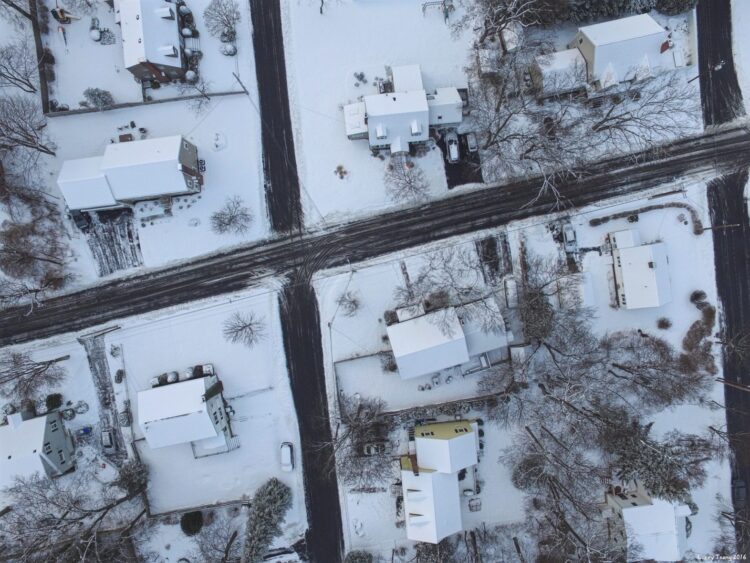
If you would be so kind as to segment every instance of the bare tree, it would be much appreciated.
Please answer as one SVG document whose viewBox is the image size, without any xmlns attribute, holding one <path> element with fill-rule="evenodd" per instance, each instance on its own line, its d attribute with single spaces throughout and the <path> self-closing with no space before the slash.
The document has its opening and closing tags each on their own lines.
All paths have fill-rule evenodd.
<svg viewBox="0 0 750 563">
<path fill-rule="evenodd" d="M 177 87 L 181 96 L 191 96 L 187 103 L 190 110 L 196 115 L 200 115 L 208 108 L 211 101 L 210 93 L 211 83 L 201 76 L 196 80 L 198 81 L 179 83 Z"/>
<path fill-rule="evenodd" d="M 65 265 L 64 256 L 66 249 L 63 242 L 59 236 L 59 224 L 44 220 L 38 220 L 26 223 L 5 222 L 0 230 L 0 270 L 13 278 L 27 278 L 37 280 L 51 279 L 61 276 Z"/>
<path fill-rule="evenodd" d="M 355 316 L 361 305 L 359 295 L 352 291 L 345 291 L 337 298 L 337 305 L 345 316 L 350 317 Z"/>
<path fill-rule="evenodd" d="M 29 3 L 22 0 L 0 0 L 0 16 L 13 24 L 17 27 L 22 27 L 33 19 L 29 9 Z"/>
<path fill-rule="evenodd" d="M 238 4 L 235 0 L 212 0 L 204 11 L 203 15 L 206 26 L 210 34 L 221 39 L 222 42 L 233 42 L 236 37 L 236 27 L 241 17 Z"/>
<path fill-rule="evenodd" d="M 42 306 L 41 300 L 48 291 L 59 287 L 56 280 L 50 279 L 42 280 L 41 283 L 32 283 L 4 278 L 0 280 L 0 309 L 23 304 L 28 306 L 28 310 L 27 315 L 32 313 L 36 308 Z"/>
<path fill-rule="evenodd" d="M 60 384 L 66 377 L 66 370 L 59 363 L 69 359 L 68 355 L 44 361 L 34 361 L 28 353 L 6 351 L 0 355 L 0 395 L 20 400 L 33 398 L 39 390 L 45 387 L 50 387 Z"/>
<path fill-rule="evenodd" d="M 244 201 L 238 196 L 230 196 L 226 201 L 222 208 L 211 215 L 211 220 L 212 230 L 219 234 L 231 233 L 238 234 L 243 234 L 248 231 L 252 222 L 252 215 L 248 207 L 244 206 Z"/>
<path fill-rule="evenodd" d="M 466 8 L 464 16 L 453 24 L 454 31 L 460 31 L 471 25 L 479 23 L 481 31 L 477 40 L 479 44 L 483 44 L 489 38 L 494 38 L 499 41 L 502 33 L 517 26 L 521 28 L 533 25 L 537 25 L 542 22 L 546 7 L 544 3 L 538 0 L 471 0 L 462 2 Z"/>
<path fill-rule="evenodd" d="M 320 469 L 331 473 L 335 471 L 337 478 L 350 487 L 372 487 L 382 483 L 391 476 L 392 461 L 386 448 L 378 447 L 388 442 L 388 434 L 392 426 L 392 421 L 386 417 L 382 416 L 385 408 L 385 402 L 378 398 L 369 398 L 340 395 L 339 400 L 339 416 L 331 443 L 317 445 L 320 451 L 330 451 L 330 457 L 324 461 L 326 466 Z M 371 444 L 377 446 L 374 450 L 365 452 L 365 447 Z"/>
<path fill-rule="evenodd" d="M 13 42 L 0 46 L 0 87 L 16 87 L 27 93 L 35 93 L 37 89 L 39 73 L 39 64 L 37 60 L 35 48 L 25 35 Z"/>
<path fill-rule="evenodd" d="M 24 148 L 34 150 L 44 154 L 55 156 L 54 146 L 47 137 L 45 131 L 47 122 L 39 106 L 34 98 L 18 94 L 0 97 L 0 151 L 8 151 L 19 148 Z"/>
<path fill-rule="evenodd" d="M 38 474 L 28 477 L 17 477 L 12 485 L 4 490 L 8 503 L 13 508 L 3 516 L 3 525 L 0 529 L 0 544 L 5 554 L 16 560 L 32 562 L 63 562 L 83 560 L 96 544 L 99 533 L 108 523 L 110 518 L 124 518 L 123 508 L 132 505 L 145 488 L 132 492 L 124 492 L 116 485 L 106 486 L 94 495 L 91 489 L 92 476 L 80 468 L 71 475 L 53 480 Z M 126 520 L 129 527 L 142 516 L 144 512 L 139 512 L 134 519 L 131 510 Z"/>
<path fill-rule="evenodd" d="M 224 322 L 223 333 L 226 340 L 233 343 L 240 343 L 250 347 L 254 346 L 257 342 L 265 336 L 265 321 L 252 312 L 244 312 L 236 311 Z"/>
<path fill-rule="evenodd" d="M 97 8 L 97 3 L 93 0 L 63 0 L 64 6 L 69 9 L 72 13 L 79 14 L 84 14 L 89 15 L 95 13 Z"/>
<path fill-rule="evenodd" d="M 425 200 L 429 193 L 429 185 L 423 172 L 414 161 L 403 155 L 396 155 L 391 157 L 385 168 L 384 180 L 387 192 L 393 201 L 411 201 L 413 202 Z"/>
<path fill-rule="evenodd" d="M 198 548 L 199 560 L 224 563 L 240 563 L 242 556 L 243 538 L 245 523 L 240 517 L 233 518 L 224 510 L 215 511 L 212 522 L 204 524 L 200 531 L 193 537 Z"/>
</svg>

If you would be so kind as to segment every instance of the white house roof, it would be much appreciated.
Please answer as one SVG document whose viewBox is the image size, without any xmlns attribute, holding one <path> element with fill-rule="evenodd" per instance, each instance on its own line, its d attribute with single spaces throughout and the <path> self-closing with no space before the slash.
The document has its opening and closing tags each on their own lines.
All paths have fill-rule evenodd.
<svg viewBox="0 0 750 563">
<path fill-rule="evenodd" d="M 420 468 L 426 468 L 445 473 L 454 473 L 478 463 L 476 434 L 472 425 L 466 421 L 449 421 L 415 427 L 415 443 L 417 460 Z"/>
<path fill-rule="evenodd" d="M 461 122 L 463 118 L 463 102 L 456 87 L 437 88 L 435 94 L 427 94 L 427 103 L 429 110 L 429 125 L 457 124 Z"/>
<path fill-rule="evenodd" d="M 125 68 L 129 68 L 146 61 L 151 63 L 174 67 L 182 66 L 183 55 L 181 49 L 179 24 L 176 13 L 177 5 L 159 0 L 118 0 Z M 169 9 L 173 15 L 172 20 L 164 16 L 170 14 Z"/>
<path fill-rule="evenodd" d="M 461 322 L 469 356 L 472 357 L 508 346 L 508 340 L 506 332 L 502 329 L 498 332 L 484 330 L 480 320 L 472 318 L 471 312 L 467 310 L 465 306 L 455 308 L 459 317 Z M 502 327 L 504 323 L 499 311 L 497 309 L 496 318 L 497 324 Z M 487 307 L 494 307 L 491 302 Z"/>
<path fill-rule="evenodd" d="M 174 136 L 111 144 L 107 146 L 100 166 L 108 180 L 115 198 L 124 201 L 151 198 L 167 194 L 189 193 L 182 171 L 179 159 L 182 137 L 178 135 Z"/>
<path fill-rule="evenodd" d="M 47 415 L 21 421 L 16 425 L 10 423 L 0 427 L 0 489 L 12 485 L 15 476 L 28 477 L 36 473 L 44 476 L 48 474 L 42 456 L 42 451 L 48 417 Z"/>
<path fill-rule="evenodd" d="M 69 160 L 64 162 L 57 179 L 58 185 L 70 210 L 92 209 L 116 206 L 120 205 L 115 199 L 105 176 L 101 169 L 102 156 Z"/>
<path fill-rule="evenodd" d="M 685 518 L 689 513 L 689 508 L 684 505 L 676 506 L 669 502 L 659 499 L 652 499 L 653 504 L 634 507 L 627 507 L 622 510 L 623 519 L 629 543 L 634 542 L 641 548 L 635 554 L 634 560 L 678 561 L 682 559 L 685 552 L 686 531 L 685 526 Z"/>
<path fill-rule="evenodd" d="M 138 417 L 139 425 L 150 447 L 157 448 L 216 437 L 218 433 L 212 422 L 203 397 L 206 391 L 215 378 L 208 376 L 145 390 L 138 393 Z"/>
<path fill-rule="evenodd" d="M 595 46 L 599 46 L 613 43 L 617 43 L 651 35 L 660 34 L 665 34 L 665 30 L 649 14 L 641 14 L 597 24 L 581 27 L 580 32 L 587 36 Z"/>
<path fill-rule="evenodd" d="M 343 107 L 345 121 L 346 133 L 348 136 L 367 133 L 368 129 L 366 121 L 366 107 L 364 102 L 358 102 L 356 103 L 349 104 Z"/>
<path fill-rule="evenodd" d="M 407 92 L 397 92 L 367 96 L 364 99 L 366 106 L 368 117 L 372 118 L 384 115 L 397 115 L 418 112 L 424 112 L 428 109 L 426 97 L 424 90 L 416 90 Z"/>
<path fill-rule="evenodd" d="M 622 230 L 614 232 L 609 235 L 611 244 L 615 248 L 627 248 L 636 246 L 641 244 L 640 234 L 637 230 L 631 229 Z"/>
<path fill-rule="evenodd" d="M 411 378 L 431 373 L 467 362 L 469 357 L 464 333 L 454 308 L 448 308 L 388 326 L 387 332 L 398 367 L 399 375 L 403 378 Z"/>
<path fill-rule="evenodd" d="M 536 57 L 535 62 L 542 83 L 538 85 L 545 93 L 566 92 L 586 85 L 586 62 L 578 47 Z"/>
<path fill-rule="evenodd" d="M 394 90 L 398 92 L 403 92 L 424 90 L 422 79 L 420 65 L 405 65 L 392 67 L 392 77 Z"/>
<path fill-rule="evenodd" d="M 447 474 L 422 470 L 417 476 L 409 469 L 403 469 L 402 474 L 402 482 L 407 536 L 410 540 L 426 542 L 436 544 L 446 537 L 462 530 L 461 509 L 458 478 L 457 474 Z"/>
<path fill-rule="evenodd" d="M 619 261 L 622 274 L 622 284 L 626 299 L 626 308 L 630 309 L 660 306 L 671 301 L 671 287 L 668 266 L 667 248 L 664 243 L 652 244 L 619 249 L 615 251 L 615 259 Z"/>
</svg>

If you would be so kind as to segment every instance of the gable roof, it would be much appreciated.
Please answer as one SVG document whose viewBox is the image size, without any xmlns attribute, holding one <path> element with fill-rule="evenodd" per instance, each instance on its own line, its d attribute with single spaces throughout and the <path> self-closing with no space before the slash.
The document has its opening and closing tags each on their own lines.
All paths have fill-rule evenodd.
<svg viewBox="0 0 750 563">
<path fill-rule="evenodd" d="M 120 205 L 114 197 L 109 184 L 101 168 L 102 156 L 68 160 L 63 163 L 57 179 L 57 183 L 63 195 L 69 209 L 74 210 L 114 207 Z"/>
<path fill-rule="evenodd" d="M 157 197 L 164 194 L 184 193 L 189 191 L 180 167 L 180 151 L 183 138 L 179 135 L 119 143 L 108 145 L 101 162 L 101 168 L 110 184 L 114 197 L 118 200 L 136 200 L 140 198 Z"/>
<path fill-rule="evenodd" d="M 625 306 L 629 309 L 652 307 L 657 307 L 671 301 L 671 287 L 666 246 L 663 242 L 654 244 L 615 249 L 615 259 L 619 261 L 622 274 L 622 289 L 626 298 Z"/>
<path fill-rule="evenodd" d="M 454 308 L 450 307 L 388 326 L 387 332 L 399 370 L 399 375 L 403 378 L 410 378 L 431 373 L 469 361 L 468 349 L 462 327 Z"/>
<path fill-rule="evenodd" d="M 177 5 L 159 0 L 118 0 L 123 50 L 124 64 L 127 69 L 146 61 L 172 67 L 181 67 L 183 60 L 179 22 L 176 12 Z M 164 17 L 170 9 L 173 16 L 172 20 Z"/>
<path fill-rule="evenodd" d="M 212 375 L 176 383 L 165 385 L 138 392 L 138 417 L 139 425 L 150 447 L 157 448 L 216 437 L 218 432 L 212 421 L 203 397 L 206 391 L 216 379 Z"/>
<path fill-rule="evenodd" d="M 627 531 L 628 542 L 637 544 L 641 549 L 637 552 L 637 560 L 677 561 L 682 559 L 686 548 L 685 543 L 686 539 L 685 518 L 689 513 L 689 509 L 684 505 L 676 505 L 661 499 L 652 499 L 653 504 L 634 507 L 627 507 L 622 510 L 623 520 Z"/>
<path fill-rule="evenodd" d="M 467 420 L 434 423 L 416 426 L 414 431 L 417 460 L 420 468 L 425 468 L 445 473 L 454 473 L 478 463 L 477 448 L 477 438 L 472 426 Z"/>
<path fill-rule="evenodd" d="M 632 16 L 581 27 L 579 31 L 585 35 L 595 46 L 599 46 L 626 41 L 651 35 L 660 34 L 665 34 L 664 28 L 660 25 L 648 14 L 640 14 Z"/>
<path fill-rule="evenodd" d="M 407 464 L 402 470 L 402 481 L 406 527 L 407 536 L 410 540 L 437 543 L 446 537 L 462 530 L 462 523 L 458 477 L 455 473 L 447 474 L 420 469 L 419 475 L 415 475 Z"/>
<path fill-rule="evenodd" d="M 12 485 L 16 476 L 28 477 L 36 473 L 45 476 L 50 474 L 42 456 L 48 417 L 54 415 L 46 415 L 25 420 L 16 425 L 10 423 L 0 427 L 0 489 Z"/>
</svg>

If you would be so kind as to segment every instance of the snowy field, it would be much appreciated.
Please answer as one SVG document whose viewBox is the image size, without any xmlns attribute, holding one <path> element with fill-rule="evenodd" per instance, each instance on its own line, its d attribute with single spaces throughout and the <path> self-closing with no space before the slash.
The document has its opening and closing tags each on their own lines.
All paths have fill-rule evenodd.
<svg viewBox="0 0 750 563">
<path fill-rule="evenodd" d="M 111 92 L 116 103 L 143 102 L 142 86 L 124 66 L 120 26 L 115 21 L 114 10 L 103 2 L 95 3 L 92 14 L 76 14 L 82 18 L 61 26 L 51 19 L 50 24 L 50 33 L 42 36 L 44 45 L 51 50 L 55 58 L 55 80 L 50 83 L 50 98 L 68 106 L 72 110 L 78 109 L 85 89 L 89 87 L 101 88 Z M 221 42 L 206 31 L 202 13 L 210 0 L 191 0 L 187 4 L 194 14 L 199 37 L 186 40 L 186 46 L 202 52 L 203 56 L 198 70 L 209 87 L 208 92 L 239 92 L 241 88 L 231 73 L 238 73 L 250 90 L 254 83 L 254 64 L 250 23 L 249 3 L 240 3 L 242 18 L 237 28 L 237 39 L 238 55 L 231 58 L 220 54 Z M 156 99 L 173 98 L 196 93 L 192 90 L 181 93 L 176 85 L 168 84 L 157 90 L 149 90 L 147 94 Z M 99 21 L 99 29 L 107 29 L 112 33 L 114 42 L 109 45 L 94 41 L 89 34 L 94 17 Z"/>
<path fill-rule="evenodd" d="M 122 350 L 119 358 L 108 357 L 111 371 L 124 367 L 126 375 L 122 389 L 118 389 L 118 402 L 129 397 L 134 421 L 138 421 L 137 392 L 150 388 L 150 378 L 169 371 L 182 371 L 190 365 L 212 363 L 224 387 L 224 396 L 236 413 L 231 420 L 233 429 L 241 444 L 239 448 L 226 453 L 198 459 L 194 459 L 190 443 L 158 449 L 149 449 L 136 423 L 132 428 L 140 456 L 150 469 L 149 499 L 152 512 L 157 514 L 186 508 L 250 498 L 257 487 L 275 475 L 293 488 L 295 503 L 285 524 L 295 533 L 300 533 L 306 524 L 300 465 L 292 473 L 281 473 L 279 463 L 279 447 L 284 440 L 299 445 L 298 431 L 286 369 L 277 310 L 277 292 L 260 289 L 209 306 L 204 305 L 156 319 L 137 321 L 107 336 L 107 346 L 116 345 Z M 264 338 L 251 349 L 227 342 L 222 335 L 223 322 L 235 311 L 250 312 L 265 320 Z"/>
<path fill-rule="evenodd" d="M 261 162 L 260 133 L 259 119 L 253 102 L 243 94 L 214 97 L 206 112 L 197 115 L 192 111 L 188 102 L 181 101 L 95 113 L 54 118 L 49 120 L 50 134 L 58 143 L 57 157 L 48 163 L 46 176 L 53 193 L 59 193 L 55 180 L 64 160 L 99 155 L 122 131 L 117 129 L 126 126 L 130 132 L 130 120 L 147 130 L 147 139 L 180 134 L 197 146 L 199 158 L 206 160 L 205 183 L 200 194 L 175 199 L 172 210 L 174 216 L 139 219 L 160 214 L 155 203 L 136 204 L 136 223 L 145 267 L 160 266 L 174 260 L 185 259 L 264 237 L 269 233 L 269 226 L 266 215 Z M 254 219 L 249 231 L 241 235 L 228 234 L 219 235 L 211 231 L 210 214 L 219 209 L 228 197 L 239 196 L 250 209 Z"/>
<path fill-rule="evenodd" d="M 322 17 L 317 2 L 295 0 L 283 3 L 285 54 L 297 159 L 303 202 L 308 224 L 340 220 L 377 211 L 393 205 L 389 200 L 383 184 L 384 162 L 372 156 L 366 140 L 350 141 L 345 134 L 342 106 L 375 91 L 372 82 L 375 76 L 385 77 L 385 65 L 420 64 L 426 90 L 444 86 L 466 87 L 464 68 L 468 62 L 472 34 L 469 30 L 454 38 L 439 9 L 429 9 L 423 16 L 421 0 L 384 0 L 376 2 L 343 1 L 327 3 Z M 432 196 L 446 195 L 447 187 L 441 154 L 437 147 L 426 156 L 415 160 L 429 178 Z M 355 87 L 354 72 L 364 72 L 369 83 Z M 339 164 L 348 171 L 344 180 L 339 179 L 334 172 Z"/>
<path fill-rule="evenodd" d="M 731 4 L 732 10 L 732 36 L 733 42 L 734 64 L 742 93 L 747 105 L 747 100 L 750 100 L 750 36 L 747 32 L 748 27 L 750 27 L 750 3 L 745 0 L 732 0 Z"/>
<path fill-rule="evenodd" d="M 593 249 L 602 246 L 607 233 L 628 228 L 638 229 L 643 242 L 664 241 L 668 251 L 672 301 L 658 308 L 635 310 L 616 309 L 610 306 L 611 258 L 594 250 L 586 252 L 581 258 L 585 304 L 595 309 L 595 330 L 599 333 L 638 328 L 666 339 L 678 349 L 689 326 L 700 317 L 700 313 L 689 301 L 690 292 L 699 289 L 705 291 L 709 302 L 717 304 L 711 230 L 695 236 L 689 212 L 683 208 L 668 208 L 640 213 L 638 223 L 628 223 L 625 218 L 610 220 L 607 224 L 595 227 L 588 225 L 591 219 L 654 204 L 674 203 L 691 206 L 705 226 L 710 226 L 704 178 L 694 177 L 633 197 L 624 198 L 577 210 L 508 224 L 506 231 L 514 261 L 518 261 L 518 251 L 521 240 L 536 255 L 564 257 L 562 244 L 553 240 L 549 225 L 569 220 L 575 229 L 579 248 Z M 402 261 L 413 278 L 428 247 L 421 247 L 361 264 L 353 271 L 344 268 L 318 274 L 315 283 L 320 305 L 327 370 L 329 399 L 333 410 L 336 385 L 333 363 L 354 357 L 345 377 L 356 378 L 357 371 L 374 381 L 379 367 L 378 358 L 363 357 L 387 349 L 383 311 L 395 307 L 393 288 L 403 283 Z M 347 547 L 372 549 L 389 556 L 395 546 L 408 544 L 403 528 L 396 527 L 395 497 L 388 491 L 373 494 L 353 493 L 342 488 L 342 507 L 346 522 Z M 511 444 L 511 432 L 490 426 L 485 426 L 486 452 L 479 466 L 480 477 L 491 489 L 483 491 L 483 506 L 501 505 L 508 513 L 464 513 L 465 528 L 519 520 L 522 495 L 510 483 L 508 469 L 501 464 L 493 464 L 489 472 L 487 461 L 498 458 L 501 451 Z M 712 461 L 708 467 L 708 478 L 702 488 L 691 491 L 700 511 L 691 518 L 693 528 L 687 546 L 696 553 L 710 553 L 718 527 L 716 522 L 717 494 L 729 499 L 730 473 L 727 461 Z M 683 405 L 658 414 L 654 419 L 657 434 L 677 428 L 685 432 L 704 433 L 709 425 L 722 426 L 726 419 L 722 410 L 712 411 L 696 405 Z M 411 380 L 402 382 L 391 373 L 396 391 L 387 385 L 384 392 L 396 403 L 390 407 L 424 404 L 427 391 L 419 392 Z M 356 316 L 346 317 L 336 302 L 344 291 L 354 292 L 361 304 Z M 444 242 L 442 246 L 458 246 L 483 237 L 488 233 L 476 233 Z M 717 382 L 710 397 L 723 404 L 723 387 Z M 656 321 L 662 317 L 670 318 L 672 325 L 668 330 L 657 330 Z M 379 385 L 372 385 L 369 394 L 357 389 L 364 396 L 381 396 Z M 406 441 L 394 442 L 394 456 L 404 450 Z M 433 402 L 441 402 L 448 387 L 441 386 Z M 685 192 L 654 198 L 648 197 L 680 189 Z M 457 387 L 455 398 L 462 398 L 462 387 Z"/>
</svg>

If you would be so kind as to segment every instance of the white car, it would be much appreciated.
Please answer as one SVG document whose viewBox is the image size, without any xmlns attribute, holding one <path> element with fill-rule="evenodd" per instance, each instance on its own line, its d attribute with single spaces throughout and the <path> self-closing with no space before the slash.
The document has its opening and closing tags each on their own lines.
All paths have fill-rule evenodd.
<svg viewBox="0 0 750 563">
<path fill-rule="evenodd" d="M 478 148 L 478 145 L 476 137 L 474 133 L 470 132 L 465 135 L 466 143 L 468 151 L 471 153 L 477 152 Z"/>
<path fill-rule="evenodd" d="M 294 468 L 294 458 L 293 447 L 292 443 L 288 442 L 281 443 L 280 451 L 280 455 L 281 467 L 282 471 L 287 472 L 291 472 Z"/>
<path fill-rule="evenodd" d="M 455 163 L 459 162 L 460 157 L 459 152 L 458 137 L 455 131 L 450 131 L 452 132 L 447 133 L 445 137 L 446 145 L 448 154 L 447 155 L 447 159 L 449 163 Z"/>
</svg>

